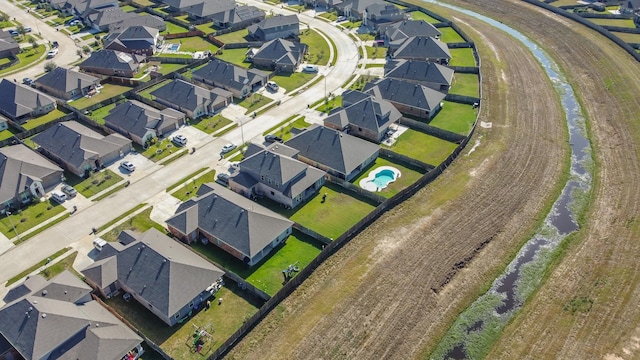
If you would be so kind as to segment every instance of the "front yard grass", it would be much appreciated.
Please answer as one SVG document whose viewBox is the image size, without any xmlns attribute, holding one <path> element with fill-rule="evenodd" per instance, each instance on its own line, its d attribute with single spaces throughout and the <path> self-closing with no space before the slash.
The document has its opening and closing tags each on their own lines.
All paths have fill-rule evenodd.
<svg viewBox="0 0 640 360">
<path fill-rule="evenodd" d="M 330 100 L 322 102 L 322 105 L 318 106 L 316 110 L 321 112 L 328 113 L 327 114 L 334 109 L 342 106 L 342 95 L 331 98 Z"/>
<path fill-rule="evenodd" d="M 386 57 L 387 49 L 386 47 L 376 46 L 377 47 L 369 46 L 365 46 L 367 53 L 367 58 L 370 59 L 375 59 L 384 58 Z"/>
<path fill-rule="evenodd" d="M 32 204 L 21 210 L 13 211 L 10 216 L 4 215 L 0 220 L 0 230 L 6 237 L 10 239 L 19 235 L 23 238 L 21 234 L 65 211 L 65 207 L 52 200 L 47 200 L 45 201 Z"/>
<path fill-rule="evenodd" d="M 449 49 L 451 55 L 450 66 L 462 66 L 473 67 L 477 66 L 475 60 L 473 53 L 473 49 L 469 48 L 459 48 L 457 49 Z"/>
<path fill-rule="evenodd" d="M 20 132 L 19 131 L 10 126 L 7 129 L 0 131 L 0 141 L 8 139 L 12 137 L 16 134 Z"/>
<path fill-rule="evenodd" d="M 180 44 L 179 51 L 192 52 L 203 51 L 208 50 L 214 53 L 218 51 L 219 47 L 207 41 L 202 38 L 197 36 L 183 38 L 167 40 L 166 43 L 169 44 Z"/>
<path fill-rule="evenodd" d="M 162 233 L 167 233 L 163 227 L 163 226 L 150 219 L 150 215 L 153 207 L 149 207 L 149 208 L 132 217 L 101 236 L 105 240 L 111 242 L 117 241 L 118 235 L 124 230 L 131 230 L 139 232 L 144 232 L 153 227 L 160 231 Z"/>
<path fill-rule="evenodd" d="M 93 173 L 89 178 L 83 179 L 76 176 L 65 173 L 66 183 L 74 187 L 79 193 L 88 198 L 93 196 L 123 180 L 123 178 L 109 169 L 105 169 L 98 172 Z"/>
<path fill-rule="evenodd" d="M 474 74 L 459 73 L 455 73 L 453 79 L 453 83 L 450 88 L 449 93 L 453 94 L 470 96 L 475 97 L 479 97 L 479 80 L 478 75 Z"/>
<path fill-rule="evenodd" d="M 301 115 L 301 117 L 297 119 L 292 123 L 286 124 L 288 120 L 285 120 L 284 124 L 283 124 L 271 129 L 264 134 L 272 134 L 276 135 L 280 137 L 285 141 L 289 140 L 294 134 L 290 131 L 293 129 L 302 129 L 306 128 L 312 124 L 305 121 L 305 117 Z M 299 115 L 294 115 L 295 118 Z"/>
<path fill-rule="evenodd" d="M 249 29 L 245 28 L 240 30 L 232 32 L 218 36 L 216 36 L 216 39 L 226 44 L 233 43 L 242 43 L 247 42 L 248 32 L 248 30 Z"/>
<path fill-rule="evenodd" d="M 302 86 L 312 80 L 316 75 L 316 74 L 298 72 L 294 72 L 289 74 L 273 76 L 271 80 L 276 82 L 279 86 L 283 88 L 288 92 L 296 89 Z"/>
<path fill-rule="evenodd" d="M 184 202 L 193 197 L 196 196 L 197 191 L 199 190 L 202 184 L 207 183 L 214 182 L 215 180 L 216 170 L 211 170 L 197 177 L 190 180 L 185 181 L 184 184 L 179 187 L 180 188 L 171 194 L 171 195 L 180 200 Z"/>
<path fill-rule="evenodd" d="M 308 45 L 307 61 L 312 64 L 321 65 L 327 65 L 329 61 L 330 55 L 330 49 L 329 44 L 317 31 L 313 30 L 306 30 L 300 34 L 300 42 Z"/>
<path fill-rule="evenodd" d="M 246 111 L 245 114 L 255 111 L 273 100 L 258 93 L 253 93 L 247 97 L 243 100 L 236 104 L 247 109 L 247 113 Z"/>
<path fill-rule="evenodd" d="M 72 266 L 79 252 L 76 251 L 74 252 L 58 262 L 42 270 L 40 273 L 47 281 L 54 277 L 66 270 L 71 270 L 69 271 L 75 272 Z"/>
<path fill-rule="evenodd" d="M 52 111 L 39 117 L 27 120 L 22 126 L 27 130 L 30 130 L 40 125 L 45 124 L 49 122 L 64 116 L 68 113 L 66 113 L 57 108 Z"/>
<path fill-rule="evenodd" d="M 465 42 L 465 41 L 460 34 L 455 31 L 452 27 L 443 27 L 438 29 L 441 33 L 441 35 L 440 40 L 445 43 L 454 43 Z"/>
<path fill-rule="evenodd" d="M 318 15 L 318 16 L 326 19 L 330 21 L 336 21 L 338 16 L 336 12 L 324 12 Z"/>
<path fill-rule="evenodd" d="M 420 11 L 413 11 L 409 13 L 411 17 L 412 20 L 423 20 L 429 23 L 433 24 L 440 23 L 440 21 Z"/>
<path fill-rule="evenodd" d="M 19 274 L 9 279 L 5 285 L 5 287 L 8 287 L 36 270 L 41 267 L 47 264 L 49 260 L 53 260 L 57 258 L 65 253 L 71 249 L 70 247 L 65 247 L 48 257 L 41 260 L 29 268 L 25 270 Z"/>
<path fill-rule="evenodd" d="M 85 97 L 80 98 L 68 103 L 77 109 L 81 110 L 85 108 L 98 103 L 107 99 L 124 93 L 132 89 L 132 88 L 125 86 L 110 84 L 104 84 L 102 90 L 101 88 L 100 93 L 89 98 Z"/>
<path fill-rule="evenodd" d="M 46 49 L 45 45 L 39 45 L 35 50 L 31 47 L 22 49 L 22 52 L 18 53 L 17 56 L 19 60 L 16 64 L 0 71 L 0 75 L 2 75 L 16 70 L 17 69 L 24 68 L 35 64 L 35 63 L 43 61 L 46 57 L 41 57 Z"/>
<path fill-rule="evenodd" d="M 217 58 L 242 67 L 248 68 L 252 66 L 252 63 L 245 61 L 246 57 L 246 54 L 248 50 L 247 48 L 240 48 L 236 49 L 224 49 L 222 53 L 216 56 Z"/>
<path fill-rule="evenodd" d="M 359 186 L 360 181 L 368 176 L 370 171 L 371 171 L 382 166 L 390 166 L 396 168 L 401 172 L 401 176 L 395 181 L 388 184 L 388 186 L 381 191 L 376 193 L 376 194 L 389 198 L 416 182 L 423 174 L 415 170 L 410 169 L 402 165 L 388 160 L 384 158 L 378 157 L 375 161 L 364 169 L 359 177 L 351 181 L 354 185 Z"/>
<path fill-rule="evenodd" d="M 142 155 L 155 162 L 160 161 L 176 152 L 186 150 L 186 148 L 174 145 L 170 139 L 166 137 L 162 139 L 157 139 L 146 149 L 142 153 Z"/>
<path fill-rule="evenodd" d="M 397 141 L 391 147 L 383 145 L 395 152 L 424 162 L 433 166 L 437 166 L 449 156 L 458 144 L 449 142 L 413 129 L 409 129 L 400 135 Z"/>
<path fill-rule="evenodd" d="M 439 112 L 434 117 L 429 124 L 436 127 L 466 136 L 470 131 L 474 122 L 475 122 L 477 115 L 477 109 L 473 109 L 471 105 L 447 101 L 443 101 L 443 106 Z"/>
<path fill-rule="evenodd" d="M 202 117 L 198 119 L 194 120 L 190 120 L 190 124 L 194 127 L 208 134 L 212 134 L 214 132 L 232 123 L 232 121 L 226 118 L 220 114 L 215 115 L 207 118 Z"/>
</svg>

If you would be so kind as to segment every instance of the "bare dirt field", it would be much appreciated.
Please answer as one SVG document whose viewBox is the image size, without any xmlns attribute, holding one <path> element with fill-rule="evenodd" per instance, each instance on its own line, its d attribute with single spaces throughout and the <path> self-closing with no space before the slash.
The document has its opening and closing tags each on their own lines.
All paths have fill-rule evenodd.
<svg viewBox="0 0 640 360">
<path fill-rule="evenodd" d="M 550 83 L 531 54 L 512 38 L 470 18 L 460 16 L 461 25 L 480 45 L 484 77 L 481 121 L 493 123 L 490 129 L 480 128 L 470 146 L 480 142 L 471 155 L 464 155 L 434 183 L 383 217 L 327 261 L 298 289 L 252 331 L 228 356 L 237 359 L 292 358 L 324 359 L 329 358 L 406 358 L 424 355 L 442 335 L 454 317 L 483 291 L 532 231 L 555 198 L 566 166 L 567 150 L 565 121 Z"/>
</svg>

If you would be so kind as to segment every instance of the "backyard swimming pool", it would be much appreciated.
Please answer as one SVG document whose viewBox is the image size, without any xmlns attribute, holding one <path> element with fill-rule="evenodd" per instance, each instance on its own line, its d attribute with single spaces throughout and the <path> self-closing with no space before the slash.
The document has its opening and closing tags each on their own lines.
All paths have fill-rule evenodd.
<svg viewBox="0 0 640 360">
<path fill-rule="evenodd" d="M 180 44 L 171 44 L 167 49 L 170 51 L 178 51 L 180 47 Z"/>
<path fill-rule="evenodd" d="M 375 169 L 370 172 L 367 177 L 363 179 L 359 182 L 359 186 L 364 189 L 373 192 L 380 191 L 387 187 L 389 183 L 394 181 L 402 175 L 399 170 L 393 167 L 389 166 L 382 166 Z"/>
</svg>

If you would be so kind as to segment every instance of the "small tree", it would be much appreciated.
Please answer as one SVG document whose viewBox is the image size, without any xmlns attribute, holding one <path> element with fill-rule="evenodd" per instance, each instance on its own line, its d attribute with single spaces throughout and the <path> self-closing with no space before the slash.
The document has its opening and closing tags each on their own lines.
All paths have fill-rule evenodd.
<svg viewBox="0 0 640 360">
<path fill-rule="evenodd" d="M 91 53 L 91 48 L 88 46 L 86 45 L 82 47 L 82 51 L 84 54 L 88 54 Z"/>
<path fill-rule="evenodd" d="M 38 46 L 37 41 L 34 37 L 30 37 L 29 40 L 30 45 L 31 43 L 33 50 L 36 52 L 34 53 L 38 53 Z"/>
<path fill-rule="evenodd" d="M 82 50 L 79 49 L 76 51 L 77 55 L 81 58 L 83 58 L 83 54 Z"/>
<path fill-rule="evenodd" d="M 16 32 L 22 36 L 24 36 L 26 33 L 27 32 L 24 26 L 20 24 L 16 26 Z"/>
<path fill-rule="evenodd" d="M 7 14 L 3 13 L 0 12 L 0 22 L 5 22 L 9 21 L 10 18 L 9 17 Z"/>
<path fill-rule="evenodd" d="M 57 68 L 57 65 L 52 61 L 48 61 L 50 62 L 45 63 L 44 68 L 45 72 L 50 72 Z"/>
</svg>

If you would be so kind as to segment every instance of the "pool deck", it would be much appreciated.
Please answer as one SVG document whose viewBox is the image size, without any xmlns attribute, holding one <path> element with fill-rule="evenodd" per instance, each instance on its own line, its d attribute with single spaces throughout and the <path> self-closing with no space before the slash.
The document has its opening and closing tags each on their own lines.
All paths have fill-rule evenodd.
<svg viewBox="0 0 640 360">
<path fill-rule="evenodd" d="M 373 192 L 377 192 L 382 190 L 387 187 L 389 183 L 394 182 L 397 178 L 401 177 L 401 172 L 397 168 L 389 166 L 381 166 L 377 168 L 370 171 L 367 177 L 360 180 L 359 185 L 362 189 Z M 383 170 L 388 170 L 392 171 L 394 175 L 394 179 L 390 181 L 383 187 L 378 187 L 373 181 L 380 172 L 385 171 Z"/>
</svg>

